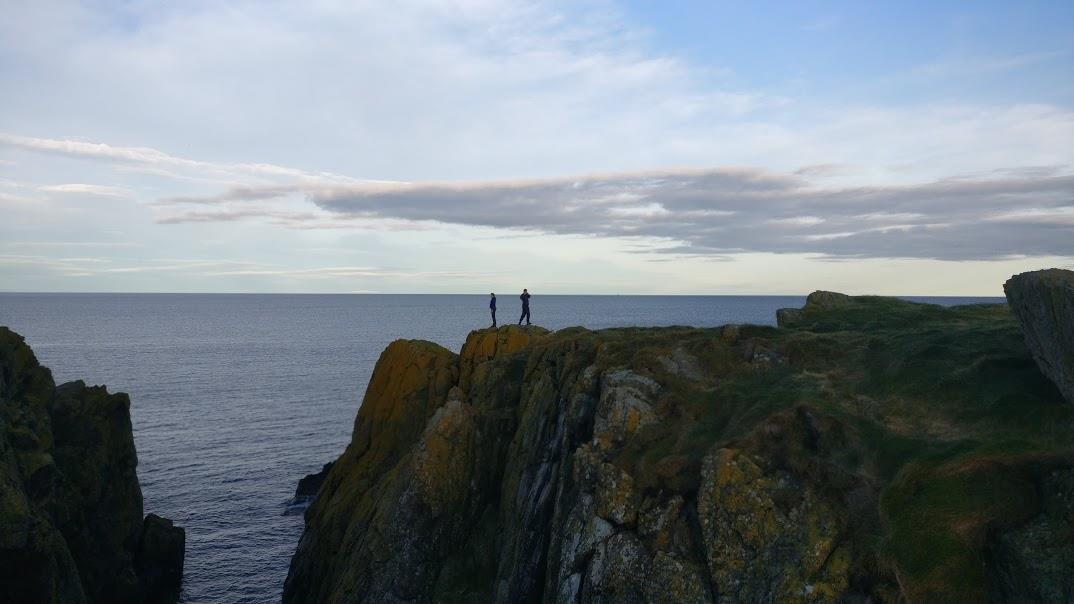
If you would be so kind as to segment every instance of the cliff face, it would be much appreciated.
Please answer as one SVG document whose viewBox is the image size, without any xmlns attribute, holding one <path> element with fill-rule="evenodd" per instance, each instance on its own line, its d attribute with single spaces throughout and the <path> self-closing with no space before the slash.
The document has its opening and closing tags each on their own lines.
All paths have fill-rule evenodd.
<svg viewBox="0 0 1074 604">
<path fill-rule="evenodd" d="M 1027 345 L 1041 369 L 1060 389 L 1068 401 L 1074 405 L 1074 270 L 1049 269 L 1016 275 L 1005 283 L 1004 288 L 1010 306 L 1023 327 Z"/>
<path fill-rule="evenodd" d="M 104 387 L 88 387 L 80 381 L 55 386 L 48 368 L 41 367 L 22 337 L 0 326 L 0 602 L 151 602 L 176 601 L 181 576 L 184 540 L 183 530 L 156 516 L 142 517 L 142 497 L 135 470 L 137 464 L 126 394 L 109 394 Z"/>
<path fill-rule="evenodd" d="M 732 325 L 717 329 L 524 330 L 513 326 L 472 332 L 459 355 L 425 342 L 396 341 L 381 355 L 356 420 L 352 442 L 331 469 L 312 506 L 286 582 L 284 602 L 670 602 L 1021 601 L 1074 599 L 1074 513 L 1074 412 L 1036 367 L 1005 305 L 950 308 L 818 292 L 803 309 L 781 314 L 782 329 Z"/>
</svg>

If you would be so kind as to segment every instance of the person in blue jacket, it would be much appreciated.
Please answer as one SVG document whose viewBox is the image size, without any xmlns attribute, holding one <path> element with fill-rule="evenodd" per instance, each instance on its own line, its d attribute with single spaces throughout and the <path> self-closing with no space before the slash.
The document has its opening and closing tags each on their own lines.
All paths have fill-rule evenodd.
<svg viewBox="0 0 1074 604">
<path fill-rule="evenodd" d="M 489 307 L 491 315 L 492 321 L 492 327 L 495 328 L 497 327 L 496 311 L 497 307 L 496 297 L 495 293 L 490 293 L 490 300 Z"/>
<path fill-rule="evenodd" d="M 523 292 L 520 296 L 522 303 L 522 314 L 519 320 L 519 325 L 522 325 L 522 320 L 526 319 L 526 326 L 530 325 L 530 310 L 529 301 L 531 296 L 528 292 L 528 290 L 524 288 Z"/>
</svg>

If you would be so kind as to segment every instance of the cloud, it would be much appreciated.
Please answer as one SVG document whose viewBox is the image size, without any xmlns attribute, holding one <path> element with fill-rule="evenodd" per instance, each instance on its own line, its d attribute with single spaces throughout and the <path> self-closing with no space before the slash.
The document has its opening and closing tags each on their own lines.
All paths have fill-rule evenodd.
<svg viewBox="0 0 1074 604">
<path fill-rule="evenodd" d="M 17 248 L 60 248 L 71 247 L 102 248 L 120 248 L 141 247 L 141 243 L 129 241 L 117 241 L 113 242 L 105 241 L 10 241 L 5 243 L 5 246 Z"/>
<path fill-rule="evenodd" d="M 215 278 L 233 278 L 280 277 L 307 280 L 378 278 L 398 280 L 444 279 L 451 280 L 487 278 L 495 273 L 474 271 L 433 271 L 386 267 L 349 265 L 341 265 L 306 267 L 292 267 L 254 261 L 238 260 L 170 259 L 165 258 L 147 259 L 136 265 L 116 265 L 123 260 L 111 258 L 85 257 L 59 257 L 40 255 L 10 254 L 0 254 L 0 269 L 11 267 L 23 267 L 53 272 L 68 277 L 105 277 L 111 275 L 154 274 L 158 273 Z"/>
<path fill-rule="evenodd" d="M 833 14 L 829 14 L 816 17 L 806 21 L 801 24 L 800 28 L 805 31 L 814 32 L 826 32 L 840 27 L 843 23 L 843 19 L 841 15 Z"/>
<path fill-rule="evenodd" d="M 558 278 L 590 283 L 594 266 L 621 266 L 621 275 L 599 268 L 600 279 L 651 283 L 644 261 L 682 259 L 754 261 L 767 279 L 787 279 L 765 269 L 769 260 L 745 260 L 742 252 L 800 253 L 830 259 L 895 257 L 969 259 L 1045 253 L 1069 254 L 1074 113 L 1062 86 L 1022 86 L 1026 67 L 1058 74 L 1067 55 L 1051 55 L 1045 39 L 985 56 L 952 53 L 947 42 L 870 65 L 868 52 L 835 73 L 818 63 L 825 49 L 788 64 L 779 54 L 714 52 L 720 45 L 669 44 L 662 25 L 609 2 L 402 0 L 390 4 L 345 2 L 101 3 L 59 0 L 11 4 L 0 24 L 0 56 L 19 69 L 1 70 L 0 162 L 16 163 L 25 191 L 0 180 L 0 240 L 74 237 L 119 227 L 142 248 L 116 251 L 115 269 L 132 269 L 156 253 L 199 255 L 206 239 L 222 239 L 213 250 L 268 260 L 314 242 L 361 250 L 323 258 L 327 270 L 386 259 L 413 267 L 497 266 L 501 254 L 530 253 L 549 259 L 541 268 Z M 38 191 L 51 183 L 122 185 L 145 207 L 59 198 L 64 191 Z M 821 13 L 791 23 L 834 36 L 825 47 L 860 43 L 841 16 Z M 429 253 L 445 240 L 467 249 L 456 257 Z M 295 268 L 263 265 L 217 271 L 283 271 Z M 58 247 L 26 251 L 76 255 L 84 249 Z M 668 167 L 758 166 L 760 168 L 675 170 Z M 915 71 L 912 64 L 936 53 L 940 60 Z M 525 241 L 491 241 L 523 234 Z"/>
<path fill-rule="evenodd" d="M 840 257 L 929 258 L 950 260 L 989 259 L 1039 255 L 1074 255 L 1074 175 L 1012 171 L 1023 176 L 956 178 L 918 184 L 862 187 L 824 187 L 798 174 L 787 175 L 758 169 L 712 169 L 655 171 L 535 180 L 419 184 L 391 183 L 306 187 L 243 187 L 205 198 L 173 199 L 167 203 L 219 206 L 160 217 L 166 223 L 227 221 L 262 218 L 300 229 L 307 223 L 344 225 L 373 220 L 391 220 L 414 224 L 440 223 L 567 235 L 646 238 L 662 244 L 649 247 L 655 253 L 720 256 L 744 252 L 806 253 Z M 248 202 L 298 194 L 305 194 L 316 208 L 301 212 L 267 209 Z"/>
<path fill-rule="evenodd" d="M 0 204 L 8 204 L 13 205 L 17 204 L 21 205 L 28 204 L 35 204 L 40 202 L 41 200 L 36 198 L 18 195 L 13 195 L 2 193 L 0 193 Z"/>
<path fill-rule="evenodd" d="M 909 75 L 930 78 L 945 78 L 975 76 L 1002 72 L 1024 68 L 1031 65 L 1070 57 L 1070 52 L 1063 50 L 1048 50 L 1007 55 L 985 56 L 959 56 L 946 58 L 918 66 L 911 71 Z"/>
<path fill-rule="evenodd" d="M 50 185 L 37 187 L 39 191 L 44 192 L 71 194 L 77 194 L 112 197 L 121 197 L 129 195 L 131 192 L 129 189 L 122 187 L 75 183 L 68 184 Z"/>
<path fill-rule="evenodd" d="M 39 138 L 0 133 L 0 145 L 30 151 L 86 159 L 102 160 L 141 166 L 158 175 L 180 178 L 185 176 L 170 173 L 164 168 L 175 168 L 194 171 L 201 174 L 237 175 L 324 181 L 353 182 L 358 180 L 327 172 L 313 172 L 266 163 L 221 163 L 202 161 L 174 156 L 150 147 L 129 147 L 67 139 Z M 73 190 L 77 188 L 94 188 L 94 185 L 57 185 L 52 190 L 63 192 L 90 192 Z M 66 191 L 61 187 L 73 188 Z"/>
</svg>

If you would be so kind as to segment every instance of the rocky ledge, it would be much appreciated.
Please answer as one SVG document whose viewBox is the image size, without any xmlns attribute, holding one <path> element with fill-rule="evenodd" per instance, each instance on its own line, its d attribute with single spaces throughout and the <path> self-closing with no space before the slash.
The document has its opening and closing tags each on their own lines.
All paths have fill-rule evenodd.
<svg viewBox="0 0 1074 604">
<path fill-rule="evenodd" d="M 712 329 L 525 330 L 513 326 L 472 332 L 459 355 L 424 341 L 396 341 L 381 354 L 356 419 L 352 441 L 330 470 L 312 506 L 286 582 L 283 602 L 972 602 L 1073 601 L 1074 586 L 1074 410 L 1038 368 L 1007 305 L 944 307 L 818 291 L 802 309 L 781 313 L 781 328 L 741 325 Z"/>
<path fill-rule="evenodd" d="M 50 370 L 41 366 L 21 336 L 0 326 L 0 603 L 108 603 L 173 602 L 178 599 L 183 562 L 185 535 L 183 529 L 153 514 L 143 517 L 143 500 L 136 473 L 137 461 L 129 413 L 130 402 L 126 394 L 111 394 L 102 386 L 87 386 L 81 381 L 55 386 Z"/>
</svg>

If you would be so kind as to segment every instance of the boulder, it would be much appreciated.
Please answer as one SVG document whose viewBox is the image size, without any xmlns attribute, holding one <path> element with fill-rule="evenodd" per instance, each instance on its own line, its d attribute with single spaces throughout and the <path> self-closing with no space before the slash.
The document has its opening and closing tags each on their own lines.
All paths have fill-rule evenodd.
<svg viewBox="0 0 1074 604">
<path fill-rule="evenodd" d="M 153 514 L 149 514 L 144 518 L 136 559 L 136 568 L 141 584 L 141 590 L 144 602 L 176 602 L 179 595 L 183 570 L 185 546 L 185 529 L 174 526 L 172 521 Z"/>
<path fill-rule="evenodd" d="M 819 290 L 808 295 L 805 305 L 801 309 L 787 308 L 777 310 L 777 327 L 789 327 L 801 322 L 804 318 L 810 314 L 842 308 L 853 305 L 854 301 L 852 297 L 841 293 Z"/>
<path fill-rule="evenodd" d="M 334 462 L 329 462 L 324 465 L 320 471 L 305 476 L 299 480 L 294 496 L 287 503 L 283 515 L 296 515 L 303 512 L 315 498 L 321 486 L 324 482 L 329 472 L 334 464 Z"/>
<path fill-rule="evenodd" d="M 1021 324 L 1026 343 L 1042 373 L 1048 377 L 1059 389 L 1068 402 L 1074 404 L 1074 271 L 1058 269 L 1048 269 L 1014 275 L 1003 286 L 1010 308 Z"/>
</svg>

